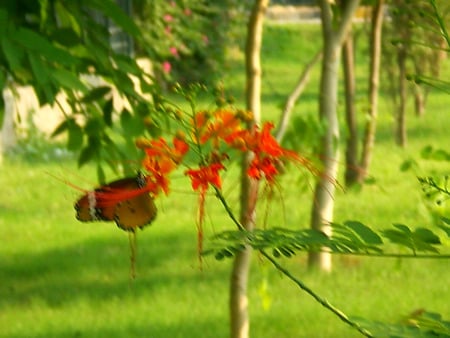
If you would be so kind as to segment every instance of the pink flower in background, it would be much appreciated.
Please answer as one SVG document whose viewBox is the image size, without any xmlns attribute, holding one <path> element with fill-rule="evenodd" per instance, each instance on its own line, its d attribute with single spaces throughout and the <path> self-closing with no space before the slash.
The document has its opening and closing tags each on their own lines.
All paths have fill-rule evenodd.
<svg viewBox="0 0 450 338">
<path fill-rule="evenodd" d="M 169 14 L 165 14 L 163 18 L 165 22 L 171 22 L 175 19 L 174 18 L 173 16 Z"/>
<path fill-rule="evenodd" d="M 172 55 L 176 57 L 179 57 L 178 51 L 176 47 L 170 47 L 170 49 L 169 50 Z"/>
<path fill-rule="evenodd" d="M 184 11 L 184 13 L 186 16 L 190 16 L 192 14 L 192 10 L 188 8 L 187 7 Z"/>
<path fill-rule="evenodd" d="M 171 66 L 170 62 L 166 61 L 164 61 L 162 65 L 163 72 L 167 74 L 169 74 L 171 70 L 172 66 Z"/>
<path fill-rule="evenodd" d="M 172 7 L 176 7 L 176 2 L 175 1 L 171 1 L 170 4 Z"/>
<path fill-rule="evenodd" d="M 203 41 L 205 45 L 208 45 L 209 44 L 209 40 L 208 36 L 204 35 L 202 35 L 202 41 Z"/>
<path fill-rule="evenodd" d="M 164 30 L 167 35 L 170 35 L 172 31 L 172 28 L 170 26 L 166 26 Z"/>
</svg>

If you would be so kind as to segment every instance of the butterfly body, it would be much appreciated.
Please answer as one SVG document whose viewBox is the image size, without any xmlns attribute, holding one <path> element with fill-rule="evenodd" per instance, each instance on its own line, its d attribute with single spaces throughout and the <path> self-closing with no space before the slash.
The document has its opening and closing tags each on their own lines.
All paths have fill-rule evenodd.
<svg viewBox="0 0 450 338">
<path fill-rule="evenodd" d="M 129 177 L 120 179 L 101 186 L 92 191 L 85 193 L 75 204 L 76 218 L 82 222 L 99 221 L 115 221 L 118 226 L 124 230 L 129 231 L 133 231 L 137 228 L 141 228 L 150 223 L 156 218 L 157 210 L 153 198 L 150 196 L 145 184 L 145 177 L 140 174 L 135 177 Z"/>
</svg>

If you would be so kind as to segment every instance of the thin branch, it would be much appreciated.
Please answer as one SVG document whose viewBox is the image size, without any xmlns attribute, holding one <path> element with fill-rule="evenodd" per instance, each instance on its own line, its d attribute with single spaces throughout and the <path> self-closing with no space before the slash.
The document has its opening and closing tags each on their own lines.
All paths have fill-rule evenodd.
<svg viewBox="0 0 450 338">
<path fill-rule="evenodd" d="M 220 190 L 216 187 L 214 185 L 216 196 L 221 202 L 225 210 L 231 219 L 233 221 L 240 231 L 245 231 L 245 229 L 244 227 L 239 221 L 234 214 Z"/>
<path fill-rule="evenodd" d="M 342 17 L 340 20 L 340 24 L 339 29 L 336 33 L 337 44 L 342 45 L 345 40 L 350 29 L 352 25 L 354 15 L 359 5 L 360 1 L 361 0 L 349 0 L 342 13 Z"/>
<path fill-rule="evenodd" d="M 435 0 L 430 0 L 430 2 L 433 8 L 435 16 L 442 31 L 442 34 L 446 41 L 448 46 L 450 47 L 450 38 L 443 19 L 438 10 Z"/>
<path fill-rule="evenodd" d="M 321 297 L 301 281 L 298 279 L 282 266 L 273 258 L 269 255 L 263 250 L 260 250 L 261 254 L 273 264 L 275 268 L 287 277 L 296 284 L 300 288 L 311 296 L 318 302 L 327 309 L 336 315 L 340 319 L 347 324 L 358 331 L 366 337 L 374 337 L 370 332 L 363 328 L 357 323 L 351 320 L 347 315 L 327 301 L 327 300 Z"/>
<path fill-rule="evenodd" d="M 306 66 L 300 76 L 294 89 L 287 99 L 278 125 L 278 129 L 275 134 L 277 141 L 280 142 L 284 136 L 289 122 L 291 113 L 294 106 L 309 80 L 309 76 L 313 67 L 322 57 L 322 51 L 320 50 Z"/>
<path fill-rule="evenodd" d="M 370 253 L 347 252 L 331 252 L 331 254 L 342 255 L 347 255 L 364 257 L 379 258 L 404 258 L 427 259 L 450 259 L 450 254 L 404 254 L 386 253 L 382 253 L 378 254 Z"/>
</svg>

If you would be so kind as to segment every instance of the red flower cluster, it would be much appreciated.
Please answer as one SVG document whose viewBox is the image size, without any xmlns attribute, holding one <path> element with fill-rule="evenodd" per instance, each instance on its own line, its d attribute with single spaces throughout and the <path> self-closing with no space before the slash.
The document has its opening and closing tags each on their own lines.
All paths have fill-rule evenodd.
<svg viewBox="0 0 450 338">
<path fill-rule="evenodd" d="M 144 149 L 146 156 L 143 161 L 143 166 L 147 173 L 147 185 L 150 186 L 150 191 L 156 196 L 161 191 L 168 195 L 169 189 L 169 181 L 168 177 L 178 166 L 189 149 L 189 145 L 180 137 L 174 137 L 173 142 L 173 146 L 169 146 L 163 137 L 155 140 L 139 139 L 135 142 L 138 148 Z"/>
<path fill-rule="evenodd" d="M 257 126 L 247 127 L 253 119 L 246 113 L 220 109 L 213 112 L 200 111 L 196 113 L 188 119 L 184 119 L 183 124 L 190 136 L 189 140 L 179 132 L 170 146 L 163 138 L 152 140 L 141 139 L 137 141 L 137 146 L 145 151 L 146 155 L 143 164 L 146 171 L 147 183 L 151 192 L 155 196 L 161 191 L 167 194 L 169 190 L 169 181 L 168 177 L 183 161 L 184 156 L 191 150 L 195 151 L 199 158 L 199 167 L 186 169 L 185 173 L 191 180 L 192 190 L 199 192 L 199 202 L 197 223 L 198 231 L 198 244 L 199 256 L 202 250 L 203 232 L 202 228 L 205 211 L 205 199 L 207 191 L 210 186 L 216 189 L 220 190 L 222 186 L 220 172 L 225 169 L 224 163 L 229 157 L 228 152 L 233 149 L 238 151 L 251 153 L 252 157 L 247 173 L 251 177 L 257 180 L 265 179 L 268 184 L 273 184 L 278 173 L 277 164 L 284 159 L 293 160 L 307 167 L 309 162 L 294 152 L 282 148 L 271 134 L 274 125 L 270 123 L 264 123 L 261 128 Z M 182 115 L 177 117 L 182 120 Z"/>
<path fill-rule="evenodd" d="M 221 185 L 222 185 L 220 176 L 218 171 L 225 169 L 224 165 L 221 163 L 213 163 L 206 166 L 202 166 L 198 169 L 190 169 L 185 172 L 190 178 L 192 183 L 192 187 L 194 191 L 199 191 L 202 193 L 206 192 L 210 184 L 216 188 L 221 189 Z"/>
<path fill-rule="evenodd" d="M 264 123 L 260 130 L 256 125 L 249 129 L 243 127 L 243 120 L 237 115 L 232 112 L 225 110 L 218 110 L 209 120 L 204 112 L 196 115 L 196 122 L 199 127 L 200 133 L 199 140 L 201 144 L 211 141 L 214 148 L 218 148 L 221 140 L 226 143 L 229 147 L 245 152 L 251 152 L 253 157 L 248 170 L 248 175 L 253 178 L 259 180 L 265 178 L 268 183 L 273 183 L 277 174 L 279 173 L 276 164 L 284 158 L 303 162 L 302 158 L 294 152 L 282 148 L 276 140 L 271 134 L 273 127 L 273 123 Z"/>
<path fill-rule="evenodd" d="M 190 120 L 191 143 L 210 150 L 212 154 L 203 154 L 199 161 L 201 164 L 198 169 L 190 168 L 184 173 L 190 177 L 193 189 L 204 194 L 210 185 L 220 189 L 221 185 L 220 171 L 226 168 L 222 160 L 229 158 L 223 146 L 243 152 L 251 152 L 253 156 L 248 169 L 248 175 L 256 180 L 266 179 L 269 184 L 273 184 L 278 173 L 277 164 L 284 159 L 296 161 L 305 165 L 306 160 L 294 152 L 281 147 L 271 133 L 273 123 L 264 123 L 260 129 L 257 125 L 246 129 L 246 125 L 249 120 L 249 116 L 241 112 L 237 113 L 229 110 L 220 109 L 211 113 L 203 111 L 196 113 Z M 137 141 L 137 146 L 145 150 L 146 154 L 143 165 L 148 174 L 148 184 L 155 187 L 151 190 L 155 196 L 161 190 L 167 194 L 169 190 L 169 184 L 168 175 L 181 164 L 183 158 L 190 148 L 189 144 L 184 137 L 176 136 L 171 147 L 163 138 L 152 140 L 141 139 Z"/>
</svg>

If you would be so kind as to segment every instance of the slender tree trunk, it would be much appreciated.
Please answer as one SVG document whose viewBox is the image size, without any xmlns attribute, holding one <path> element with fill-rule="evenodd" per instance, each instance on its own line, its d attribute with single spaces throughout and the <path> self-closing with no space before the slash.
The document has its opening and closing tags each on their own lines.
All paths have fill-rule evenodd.
<svg viewBox="0 0 450 338">
<path fill-rule="evenodd" d="M 397 144 L 402 147 L 406 147 L 407 140 L 406 127 L 406 113 L 407 91 L 406 66 L 406 53 L 402 48 L 398 52 L 398 56 L 399 78 L 399 91 L 400 95 L 398 109 L 396 117 L 396 127 L 395 136 Z"/>
<path fill-rule="evenodd" d="M 385 0 L 379 0 L 373 8 L 372 17 L 372 22 L 370 44 L 370 58 L 369 83 L 369 108 L 366 121 L 364 135 L 360 169 L 358 181 L 363 182 L 367 176 L 372 157 L 373 149 L 375 142 L 376 129 L 378 112 L 378 93 L 380 72 L 381 50 L 381 42 L 384 5 Z"/>
<path fill-rule="evenodd" d="M 281 142 L 284 136 L 289 123 L 290 118 L 292 110 L 296 102 L 300 96 L 309 80 L 311 71 L 313 67 L 322 57 L 322 51 L 319 51 L 313 58 L 306 66 L 300 76 L 294 89 L 287 99 L 282 113 L 280 119 L 277 130 L 275 134 L 278 142 Z"/>
<path fill-rule="evenodd" d="M 337 114 L 337 99 L 339 58 L 341 47 L 351 26 L 351 22 L 355 11 L 359 4 L 359 0 L 348 0 L 338 23 L 334 22 L 330 0 L 318 0 L 321 10 L 323 43 L 324 47 L 320 88 L 319 109 L 319 118 L 326 129 L 322 141 L 320 154 L 323 167 L 323 172 L 316 185 L 312 209 L 311 227 L 330 236 L 331 232 L 330 224 L 333 220 L 334 198 L 335 184 L 337 177 L 337 166 L 339 158 L 339 126 Z M 308 258 L 310 267 L 316 267 L 326 271 L 332 270 L 331 255 L 327 252 L 311 252 Z"/>
<path fill-rule="evenodd" d="M 1 93 L 4 106 L 0 109 L 4 109 L 3 119 L 0 124 L 0 163 L 2 162 L 4 153 L 5 152 L 13 148 L 17 143 L 17 137 L 14 118 L 15 119 L 16 108 L 15 105 L 16 98 L 13 91 L 10 87 L 5 87 Z"/>
<path fill-rule="evenodd" d="M 234 259 L 231 276 L 230 285 L 230 337 L 235 338 L 245 338 L 249 337 L 250 322 L 249 321 L 247 287 L 251 256 L 251 248 L 248 247 L 244 250 L 239 252 Z M 251 159 L 249 154 L 243 158 L 241 180 L 241 196 L 240 200 L 241 206 L 241 224 L 249 231 L 253 230 L 256 220 L 256 207 L 258 191 L 258 185 L 256 181 L 248 177 L 247 172 L 248 164 Z"/>
<path fill-rule="evenodd" d="M 414 96 L 415 110 L 416 116 L 421 117 L 425 114 L 426 96 L 426 94 L 422 87 L 418 85 L 414 85 Z"/>
<path fill-rule="evenodd" d="M 256 0 L 252 9 L 248 24 L 246 51 L 246 87 L 247 109 L 253 113 L 254 117 L 253 124 L 259 124 L 261 117 L 260 105 L 261 97 L 261 71 L 260 54 L 264 14 L 270 0 Z M 229 303 L 230 315 L 230 337 L 235 338 L 245 338 L 249 337 L 250 322 L 249 322 L 247 288 L 251 254 L 251 249 L 248 247 L 236 256 L 233 264 L 230 281 L 230 299 Z M 258 182 L 248 177 L 247 170 L 249 163 L 251 159 L 250 154 L 245 154 L 243 158 L 241 178 L 240 210 L 240 220 L 245 229 L 250 231 L 253 230 L 256 220 L 256 207 L 258 192 Z"/>
<path fill-rule="evenodd" d="M 345 182 L 347 186 L 350 186 L 357 182 L 358 174 L 358 136 L 356 112 L 354 99 L 355 97 L 355 84 L 354 49 L 353 36 L 350 32 L 343 46 L 342 54 L 343 58 L 344 81 L 345 85 L 345 98 L 346 122 L 348 133 L 346 144 L 346 161 Z"/>
<path fill-rule="evenodd" d="M 263 23 L 265 12 L 269 3 L 269 0 L 256 0 L 252 9 L 248 23 L 246 49 L 246 107 L 253 113 L 255 122 L 257 125 L 260 121 L 261 107 L 260 109 L 261 99 L 261 69 L 260 52 L 262 40 Z"/>
</svg>

